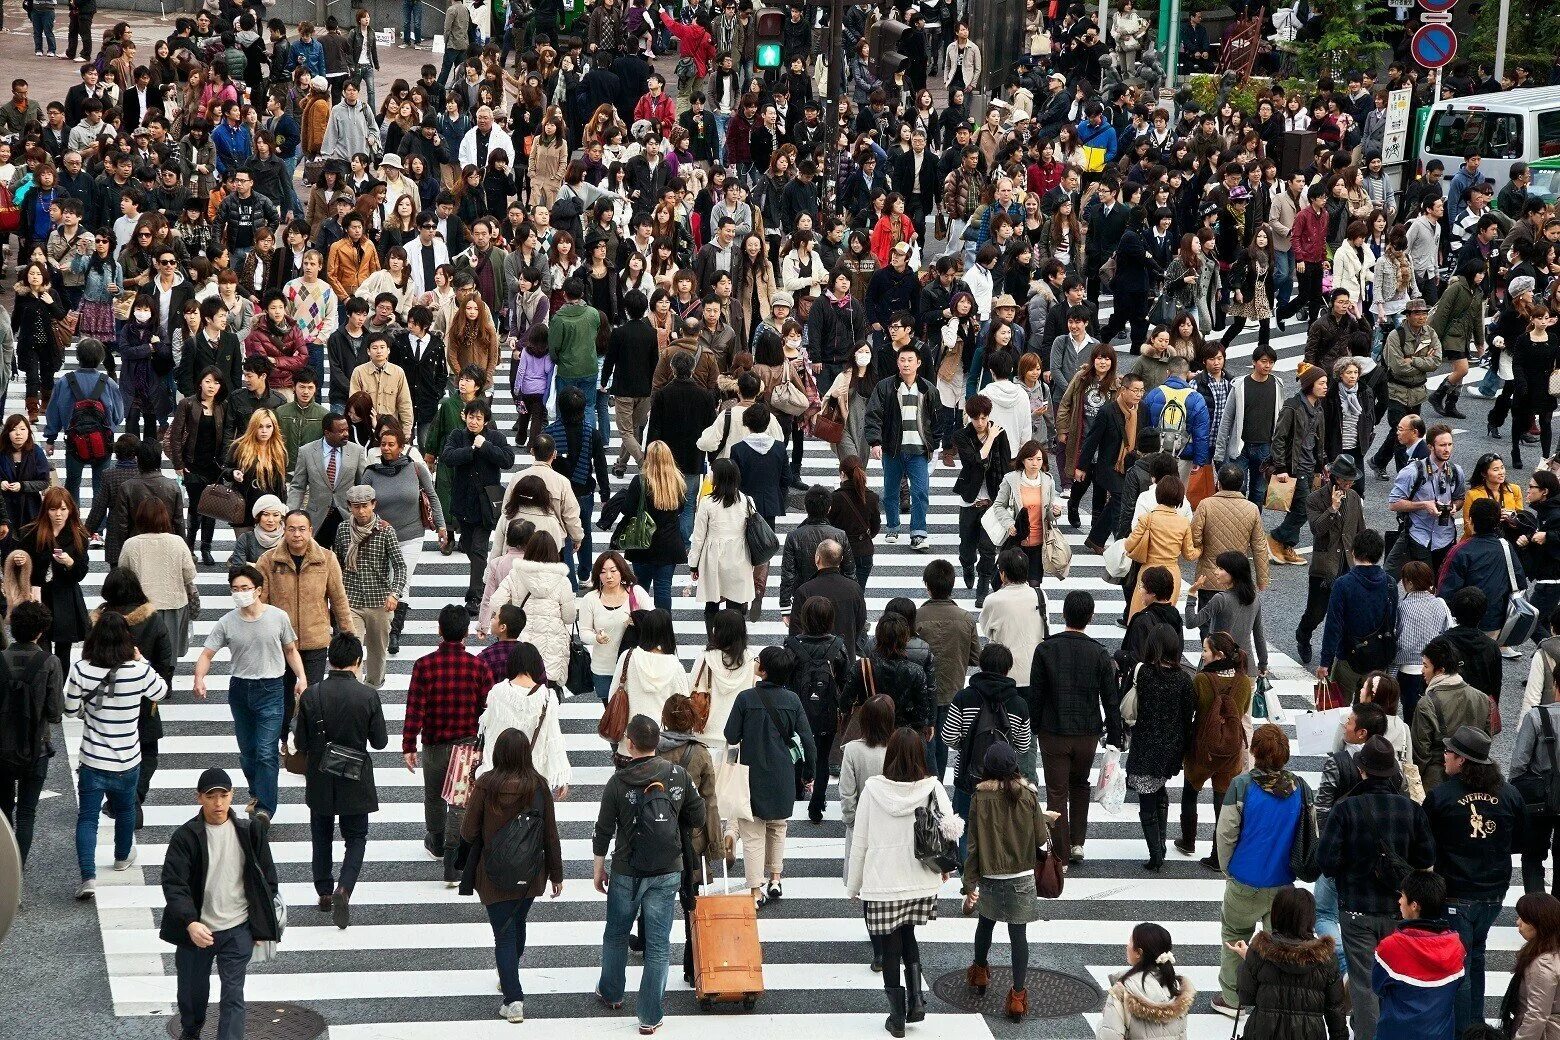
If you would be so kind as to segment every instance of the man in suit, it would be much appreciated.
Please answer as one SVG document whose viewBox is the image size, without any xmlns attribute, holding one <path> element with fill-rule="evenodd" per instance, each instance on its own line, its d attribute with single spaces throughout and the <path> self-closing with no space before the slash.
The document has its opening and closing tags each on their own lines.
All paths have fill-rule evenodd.
<svg viewBox="0 0 1560 1040">
<path fill-rule="evenodd" d="M 74 127 L 83 120 L 86 102 L 95 99 L 107 106 L 106 91 L 100 80 L 99 70 L 94 63 L 83 64 L 80 73 L 82 82 L 73 86 L 67 91 L 64 101 L 66 121 L 69 126 Z M 130 124 L 125 124 L 128 129 Z"/>
<path fill-rule="evenodd" d="M 343 413 L 332 413 L 323 420 L 321 440 L 302 445 L 297 466 L 290 481 L 288 495 L 288 510 L 302 509 L 306 511 L 314 528 L 316 542 L 326 546 L 332 546 L 336 528 L 349 511 L 347 492 L 355 485 L 361 483 L 367 464 L 366 451 L 349 440 L 349 425 Z"/>
<path fill-rule="evenodd" d="M 938 158 L 928 149 L 925 130 L 918 128 L 912 132 L 910 151 L 899 155 L 893 160 L 892 187 L 905 196 L 907 212 L 918 231 L 924 231 L 924 222 L 934 211 L 941 187 Z"/>
<path fill-rule="evenodd" d="M 135 68 L 133 85 L 123 92 L 121 103 L 122 109 L 122 117 L 121 124 L 124 129 L 133 130 L 143 127 L 145 120 L 155 112 L 163 109 L 164 105 L 162 96 L 152 84 L 150 71 L 145 65 Z"/>
</svg>

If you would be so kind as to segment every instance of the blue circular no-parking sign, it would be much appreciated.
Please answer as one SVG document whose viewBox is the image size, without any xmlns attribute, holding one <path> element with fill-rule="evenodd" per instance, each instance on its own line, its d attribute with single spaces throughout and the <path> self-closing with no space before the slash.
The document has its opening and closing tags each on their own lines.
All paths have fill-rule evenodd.
<svg viewBox="0 0 1560 1040">
<path fill-rule="evenodd" d="M 1432 23 L 1421 26 L 1412 37 L 1410 52 L 1415 61 L 1427 69 L 1436 69 L 1447 65 L 1455 56 L 1457 49 L 1457 38 L 1449 25 L 1438 23 Z"/>
</svg>

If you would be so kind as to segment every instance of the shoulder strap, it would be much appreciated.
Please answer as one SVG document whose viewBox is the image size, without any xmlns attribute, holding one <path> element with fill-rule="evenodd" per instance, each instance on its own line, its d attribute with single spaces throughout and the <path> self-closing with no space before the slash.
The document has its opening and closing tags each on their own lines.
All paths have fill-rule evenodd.
<svg viewBox="0 0 1560 1040">
<path fill-rule="evenodd" d="M 874 672 L 869 657 L 863 656 L 860 660 L 860 664 L 865 688 L 869 698 L 877 695 Z"/>
<path fill-rule="evenodd" d="M 774 726 L 783 743 L 790 739 L 791 733 L 781 724 L 778 714 L 769 698 L 767 691 L 760 687 L 755 685 L 754 690 L 760 700 L 765 712 Z"/>
<path fill-rule="evenodd" d="M 1518 591 L 1518 586 L 1514 571 L 1512 555 L 1509 545 L 1504 538 L 1498 539 L 1503 555 L 1510 589 L 1514 593 Z"/>
<path fill-rule="evenodd" d="M 547 717 L 551 698 L 551 692 L 545 684 L 536 688 L 541 691 L 543 698 L 543 708 L 537 723 L 530 736 L 530 746 L 534 749 L 541 729 Z"/>
</svg>

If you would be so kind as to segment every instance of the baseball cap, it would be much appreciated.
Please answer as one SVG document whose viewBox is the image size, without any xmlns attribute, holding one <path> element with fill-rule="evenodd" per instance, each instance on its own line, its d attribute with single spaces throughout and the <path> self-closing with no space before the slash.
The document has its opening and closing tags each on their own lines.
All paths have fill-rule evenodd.
<svg viewBox="0 0 1560 1040">
<path fill-rule="evenodd" d="M 229 774 L 224 769 L 212 767 L 204 770 L 198 779 L 197 791 L 200 795 L 220 790 L 232 792 L 233 784 Z"/>
</svg>

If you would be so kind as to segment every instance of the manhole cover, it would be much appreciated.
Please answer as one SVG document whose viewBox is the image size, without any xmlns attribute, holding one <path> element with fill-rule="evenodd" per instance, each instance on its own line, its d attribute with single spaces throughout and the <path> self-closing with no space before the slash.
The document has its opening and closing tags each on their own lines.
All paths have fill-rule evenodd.
<svg viewBox="0 0 1560 1040">
<path fill-rule="evenodd" d="M 1103 1002 L 1103 993 L 1088 979 L 1055 971 L 1031 968 L 1026 975 L 1030 1018 L 1058 1018 L 1099 1011 Z M 944 974 L 933 983 L 933 991 L 944 1001 L 962 1010 L 994 1016 L 1004 1016 L 1006 996 L 1012 982 L 1010 967 L 993 965 L 990 969 L 990 982 L 984 996 L 979 996 L 967 984 L 965 972 L 961 970 Z"/>
<path fill-rule="evenodd" d="M 245 1040 L 315 1040 L 326 1032 L 327 1024 L 319 1014 L 309 1008 L 292 1004 L 248 1004 L 244 1032 Z M 220 1010 L 214 1004 L 209 1006 L 206 1023 L 200 1035 L 202 1040 L 216 1040 Z M 169 1036 L 176 1040 L 181 1036 L 179 1018 L 176 1011 L 166 1024 Z"/>
</svg>

